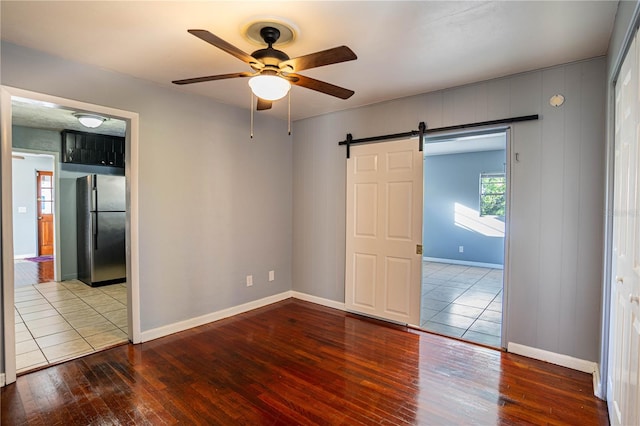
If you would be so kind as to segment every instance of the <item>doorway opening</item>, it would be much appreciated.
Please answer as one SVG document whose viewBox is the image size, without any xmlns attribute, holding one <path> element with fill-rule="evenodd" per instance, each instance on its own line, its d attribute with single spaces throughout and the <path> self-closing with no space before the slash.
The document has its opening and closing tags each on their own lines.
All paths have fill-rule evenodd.
<svg viewBox="0 0 640 426">
<path fill-rule="evenodd" d="M 502 347 L 503 298 L 504 290 L 505 240 L 508 211 L 508 191 L 507 130 L 503 129 L 482 133 L 444 136 L 427 138 L 424 149 L 423 269 L 421 296 L 421 328 L 440 334 L 495 347 Z"/>
<path fill-rule="evenodd" d="M 20 374 L 130 341 L 140 342 L 137 264 L 137 114 L 15 89 L 2 87 L 3 112 L 1 121 L 3 132 L 11 137 L 3 138 L 3 153 L 12 153 L 12 162 L 3 159 L 3 180 L 8 186 L 3 193 L 3 221 L 15 224 L 3 237 L 4 349 L 7 384 L 15 381 L 16 374 Z M 122 226 L 122 257 L 126 265 L 126 282 L 98 286 L 88 285 L 78 280 L 77 263 L 77 238 L 76 183 L 78 178 L 97 174 L 122 176 L 122 202 L 126 207 L 126 226 Z M 85 152 L 87 147 L 62 145 L 61 128 L 89 135 L 81 144 L 104 141 L 96 154 L 107 151 L 109 138 L 126 140 L 125 152 L 115 152 L 128 160 L 124 167 L 93 165 L 83 159 L 81 164 L 67 164 L 68 150 L 74 147 Z M 109 125 L 95 131 L 81 127 L 73 115 L 75 111 L 94 112 L 109 117 Z M 49 264 L 53 272 L 47 275 L 35 274 L 21 278 L 18 263 L 37 269 Z M 41 158 L 47 158 L 47 166 L 29 165 L 28 180 L 16 174 L 23 165 Z M 15 226 L 23 216 L 33 223 L 26 228 L 31 233 L 27 236 Z M 45 220 L 45 214 L 52 214 L 52 225 L 34 225 Z M 29 199 L 19 199 L 29 187 Z M 39 119 L 44 123 L 52 123 L 52 128 L 37 124 Z M 92 135 L 99 133 L 109 137 L 101 139 Z M 26 240 L 28 248 L 21 247 Z"/>
<path fill-rule="evenodd" d="M 13 224 L 14 246 L 14 269 L 15 285 L 19 286 L 55 280 L 54 256 L 55 214 L 54 179 L 55 157 L 50 154 L 13 151 L 12 156 L 12 184 L 14 216 Z"/>
</svg>

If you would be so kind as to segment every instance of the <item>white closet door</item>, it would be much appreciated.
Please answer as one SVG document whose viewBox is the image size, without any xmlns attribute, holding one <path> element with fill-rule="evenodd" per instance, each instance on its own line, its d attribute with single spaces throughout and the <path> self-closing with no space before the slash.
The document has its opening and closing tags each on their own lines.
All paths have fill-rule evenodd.
<svg viewBox="0 0 640 426">
<path fill-rule="evenodd" d="M 410 140 L 370 144 L 351 147 L 351 158 L 347 160 L 347 217 L 345 303 L 348 310 L 413 325 L 419 325 L 422 254 L 417 254 L 417 246 L 422 244 L 422 167 L 423 163 L 422 154 L 418 149 L 418 141 Z"/>
<path fill-rule="evenodd" d="M 640 425 L 640 393 L 639 389 L 640 373 L 640 235 L 640 174 L 638 170 L 640 163 L 640 150 L 638 146 L 640 119 L 639 92 L 640 88 L 638 71 L 640 68 L 637 42 L 634 40 L 621 69 L 615 92 L 615 160 L 613 234 L 613 276 L 611 304 L 611 327 L 609 356 L 610 364 L 608 382 L 609 417 L 613 425 Z"/>
</svg>

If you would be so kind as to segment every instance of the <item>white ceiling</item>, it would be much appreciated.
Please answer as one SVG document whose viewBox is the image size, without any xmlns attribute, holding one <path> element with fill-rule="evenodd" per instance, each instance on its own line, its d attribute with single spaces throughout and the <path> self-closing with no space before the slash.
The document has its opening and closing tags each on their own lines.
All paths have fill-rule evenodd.
<svg viewBox="0 0 640 426">
<path fill-rule="evenodd" d="M 108 118 L 99 128 L 89 128 L 82 126 L 73 114 L 77 112 L 85 112 L 63 109 L 56 105 L 52 105 L 27 99 L 17 98 L 12 99 L 12 124 L 27 127 L 31 127 L 43 129 L 62 130 L 75 130 L 90 133 L 96 133 L 115 136 L 125 136 L 126 128 L 126 122 L 118 119 Z"/>
<path fill-rule="evenodd" d="M 485 151 L 502 150 L 506 150 L 506 133 L 502 132 L 497 133 L 479 134 L 474 134 L 466 136 L 462 136 L 451 139 L 446 139 L 430 140 L 427 138 L 423 151 L 425 156 L 431 156 L 455 154 L 460 154 Z"/>
<path fill-rule="evenodd" d="M 0 2 L 1 11 L 0 34 L 3 40 L 73 60 L 90 64 L 158 83 L 174 90 L 195 93 L 229 104 L 248 108 L 250 93 L 246 79 L 225 80 L 181 86 L 171 85 L 170 80 L 250 70 L 243 62 L 187 33 L 187 29 L 206 29 L 250 54 L 258 48 L 242 37 L 242 28 L 257 19 L 272 18 L 291 23 L 297 31 L 296 40 L 279 48 L 294 57 L 345 44 L 357 54 L 358 60 L 304 71 L 300 73 L 354 90 L 356 95 L 345 101 L 299 87 L 292 87 L 292 116 L 294 120 L 507 75 L 606 54 L 618 1 L 408 1 L 298 1 L 284 2 L 262 1 L 4 1 Z M 258 112 L 286 118 L 286 101 L 275 102 L 273 110 Z"/>
</svg>

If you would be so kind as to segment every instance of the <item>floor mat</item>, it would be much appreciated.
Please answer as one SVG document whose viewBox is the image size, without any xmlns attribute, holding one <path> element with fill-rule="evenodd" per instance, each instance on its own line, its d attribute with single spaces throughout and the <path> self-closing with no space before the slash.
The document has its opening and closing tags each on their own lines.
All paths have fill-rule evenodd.
<svg viewBox="0 0 640 426">
<path fill-rule="evenodd" d="M 54 260 L 52 255 L 44 255 L 46 256 L 42 256 L 27 258 L 22 259 L 24 260 L 34 262 L 45 262 Z"/>
</svg>

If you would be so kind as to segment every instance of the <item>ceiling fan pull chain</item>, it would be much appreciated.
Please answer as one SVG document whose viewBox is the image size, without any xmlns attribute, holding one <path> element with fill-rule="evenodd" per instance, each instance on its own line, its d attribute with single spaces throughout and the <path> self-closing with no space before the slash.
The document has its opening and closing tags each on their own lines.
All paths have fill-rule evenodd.
<svg viewBox="0 0 640 426">
<path fill-rule="evenodd" d="M 254 115 L 253 117 L 253 113 L 254 114 L 253 110 L 254 96 L 252 91 L 250 91 L 250 118 L 250 138 L 253 139 Z"/>
<path fill-rule="evenodd" d="M 288 135 L 291 135 L 291 91 L 289 91 L 288 96 Z"/>
</svg>

